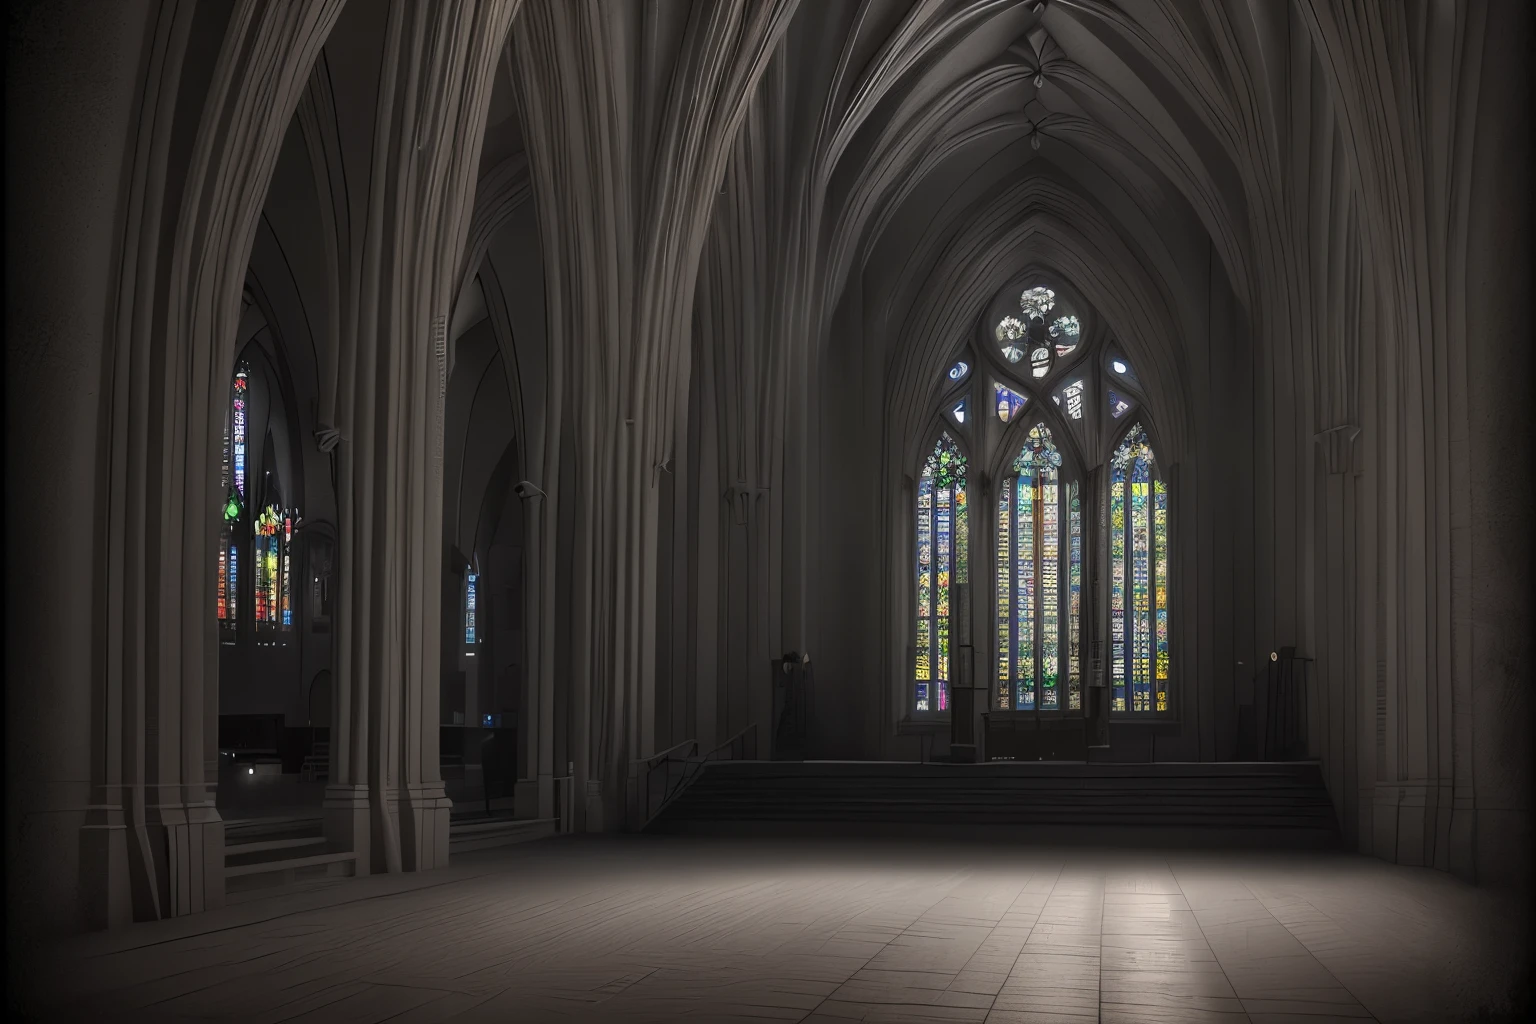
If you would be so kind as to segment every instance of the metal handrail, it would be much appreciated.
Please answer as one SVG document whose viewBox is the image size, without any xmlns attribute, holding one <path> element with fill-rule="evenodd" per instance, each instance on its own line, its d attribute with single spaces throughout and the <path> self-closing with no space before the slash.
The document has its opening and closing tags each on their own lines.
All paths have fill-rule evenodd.
<svg viewBox="0 0 1536 1024">
<path fill-rule="evenodd" d="M 698 743 L 697 739 L 689 739 L 680 742 L 667 750 L 656 753 L 647 758 L 632 760 L 632 765 L 644 765 L 649 766 L 673 756 L 686 748 L 690 748 L 696 753 Z"/>
<path fill-rule="evenodd" d="M 634 830 L 642 830 L 693 781 L 705 763 L 715 760 L 738 760 L 755 759 L 757 755 L 757 723 L 752 723 L 702 756 L 698 754 L 698 741 L 692 739 L 684 741 L 663 752 L 631 762 L 630 791 L 630 819 Z M 730 757 L 721 757 L 723 751 L 730 751 Z"/>
<path fill-rule="evenodd" d="M 756 758 L 757 723 L 751 723 L 729 739 L 718 745 L 703 758 L 704 761 L 717 760 L 715 755 L 728 747 L 733 747 L 739 740 L 742 744 L 743 756 L 739 758 L 730 758 L 734 760 L 748 760 Z M 746 745 L 745 738 L 750 734 L 752 739 L 751 748 L 751 757 L 746 756 Z"/>
</svg>

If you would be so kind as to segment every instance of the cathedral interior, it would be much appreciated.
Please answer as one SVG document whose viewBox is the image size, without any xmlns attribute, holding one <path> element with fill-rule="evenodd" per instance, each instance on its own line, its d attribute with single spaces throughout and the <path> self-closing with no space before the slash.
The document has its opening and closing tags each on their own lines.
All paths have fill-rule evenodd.
<svg viewBox="0 0 1536 1024">
<path fill-rule="evenodd" d="M 23 1020 L 116 1022 L 970 1022 L 974 1024 L 1444 1022 L 1530 1019 L 1533 831 L 1532 385 L 1531 3 L 1504 0 L 28 0 L 9 6 L 6 65 L 6 894 L 8 1007 Z"/>
</svg>

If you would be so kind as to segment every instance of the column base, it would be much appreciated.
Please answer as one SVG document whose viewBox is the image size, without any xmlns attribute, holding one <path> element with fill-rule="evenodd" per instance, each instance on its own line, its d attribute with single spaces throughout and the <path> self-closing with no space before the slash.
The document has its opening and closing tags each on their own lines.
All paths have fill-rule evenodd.
<svg viewBox="0 0 1536 1024">
<path fill-rule="evenodd" d="M 452 801 L 447 797 L 441 782 L 408 785 L 392 794 L 400 836 L 402 869 L 409 871 L 422 871 L 447 866 L 449 862 L 449 835 Z"/>
<path fill-rule="evenodd" d="M 327 847 L 336 852 L 352 852 L 356 854 L 355 873 L 360 877 L 371 873 L 372 832 L 370 799 L 365 784 L 331 784 L 326 788 L 322 805 L 323 832 Z"/>
<path fill-rule="evenodd" d="M 158 914 L 145 916 L 178 917 L 223 907 L 225 900 L 225 857 L 224 824 L 212 801 L 193 803 L 176 802 L 146 807 L 146 830 L 157 876 Z M 201 795 L 204 786 L 189 787 Z"/>
</svg>

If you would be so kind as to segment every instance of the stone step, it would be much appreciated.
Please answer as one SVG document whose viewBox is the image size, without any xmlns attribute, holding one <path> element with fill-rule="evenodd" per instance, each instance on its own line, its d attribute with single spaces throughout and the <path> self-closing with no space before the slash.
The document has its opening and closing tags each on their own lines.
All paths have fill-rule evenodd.
<svg viewBox="0 0 1536 1024">
<path fill-rule="evenodd" d="M 1203 837 L 1293 836 L 1309 844 L 1337 835 L 1334 810 L 1315 762 L 1270 763 L 1098 764 L 1055 762 L 993 762 L 969 765 L 898 762 L 731 762 L 709 762 L 649 827 L 656 831 L 706 832 L 713 826 L 733 835 L 743 828 L 844 830 L 905 828 L 920 834 L 996 829 L 1023 836 L 1042 830 L 1121 830 L 1131 836 L 1175 829 Z"/>
<path fill-rule="evenodd" d="M 352 852 L 331 852 L 299 857 L 289 857 L 258 861 L 251 863 L 225 866 L 225 880 L 266 875 L 280 876 L 280 881 L 292 882 L 299 873 L 322 873 L 336 875 L 352 875 L 355 870 L 356 854 Z"/>
<path fill-rule="evenodd" d="M 555 834 L 556 819 L 493 819 L 489 820 L 453 822 L 450 827 L 450 856 L 550 837 Z"/>
<path fill-rule="evenodd" d="M 314 847 L 323 847 L 325 843 L 324 837 L 319 835 L 252 841 L 239 841 L 226 844 L 226 859 L 244 855 Z"/>
</svg>

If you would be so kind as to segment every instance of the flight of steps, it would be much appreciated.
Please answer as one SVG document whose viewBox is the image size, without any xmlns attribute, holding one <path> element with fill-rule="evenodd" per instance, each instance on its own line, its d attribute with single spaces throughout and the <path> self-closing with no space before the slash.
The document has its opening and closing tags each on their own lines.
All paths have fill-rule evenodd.
<svg viewBox="0 0 1536 1024">
<path fill-rule="evenodd" d="M 225 836 L 226 894 L 240 894 L 279 886 L 286 887 L 322 879 L 355 875 L 356 853 L 329 851 L 322 830 L 322 820 L 316 817 L 291 817 L 226 821 Z M 450 827 L 450 856 L 551 837 L 556 833 L 557 819 L 513 819 L 509 813 L 490 817 L 474 814 L 452 816 Z"/>
<path fill-rule="evenodd" d="M 228 895 L 323 878 L 355 875 L 356 853 L 327 850 L 320 818 L 274 818 L 225 822 L 225 888 Z"/>
<path fill-rule="evenodd" d="M 978 838 L 1028 837 L 1145 842 L 1205 842 L 1324 847 L 1338 842 L 1333 810 L 1316 762 L 1224 764 L 1091 764 L 1048 762 L 992 762 L 972 765 L 899 762 L 799 762 L 721 761 L 707 764 L 695 779 L 649 826 L 648 831 L 677 833 L 971 836 Z"/>
</svg>

